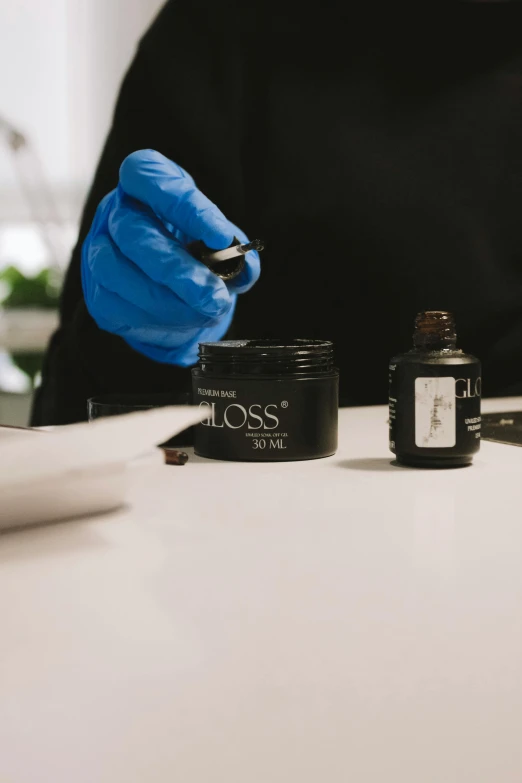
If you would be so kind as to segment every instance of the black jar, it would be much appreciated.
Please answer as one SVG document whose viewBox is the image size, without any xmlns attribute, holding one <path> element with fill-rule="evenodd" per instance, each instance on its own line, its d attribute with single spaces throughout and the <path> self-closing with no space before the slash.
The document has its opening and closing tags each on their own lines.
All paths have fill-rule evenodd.
<svg viewBox="0 0 522 783">
<path fill-rule="evenodd" d="M 338 414 L 338 371 L 333 365 L 333 343 L 324 341 L 297 339 L 293 340 L 241 340 L 199 344 L 199 364 L 192 370 L 194 404 L 208 407 L 208 418 L 195 428 L 195 452 L 200 456 L 223 460 L 272 461 L 304 460 L 329 456 L 335 453 L 337 446 Z"/>
</svg>

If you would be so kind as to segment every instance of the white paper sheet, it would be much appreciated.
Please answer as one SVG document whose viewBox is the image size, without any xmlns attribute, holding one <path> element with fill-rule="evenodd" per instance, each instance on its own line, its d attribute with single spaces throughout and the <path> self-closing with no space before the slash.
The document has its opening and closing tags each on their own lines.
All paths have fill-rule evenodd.
<svg viewBox="0 0 522 783">
<path fill-rule="evenodd" d="M 0 427 L 0 530 L 12 527 L 99 512 L 120 506 L 125 500 L 125 466 L 128 461 L 144 453 L 202 419 L 204 415 L 198 407 L 181 406 L 160 408 L 63 427 L 47 432 L 36 430 L 21 430 Z"/>
</svg>

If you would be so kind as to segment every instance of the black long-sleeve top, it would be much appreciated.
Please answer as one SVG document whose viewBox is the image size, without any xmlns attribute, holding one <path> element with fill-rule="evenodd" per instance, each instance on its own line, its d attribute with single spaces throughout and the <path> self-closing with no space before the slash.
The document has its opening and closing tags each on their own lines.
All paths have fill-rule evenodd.
<svg viewBox="0 0 522 783">
<path fill-rule="evenodd" d="M 484 390 L 488 394 L 522 393 L 522 43 L 516 5 L 464 6 L 403 12 L 360 11 L 346 3 L 290 5 L 283 2 L 169 1 L 142 40 L 122 86 L 111 129 L 91 187 L 61 300 L 61 324 L 51 343 L 33 413 L 34 424 L 66 423 L 86 418 L 86 398 L 108 392 L 153 392 L 189 388 L 190 370 L 155 363 L 132 350 L 122 339 L 98 329 L 86 310 L 80 280 L 80 249 L 100 199 L 117 184 L 119 166 L 128 153 L 150 147 L 175 160 L 193 175 L 199 187 L 247 234 L 265 239 L 261 279 L 250 293 L 240 297 L 230 335 L 236 337 L 316 337 L 334 340 L 341 375 L 341 404 L 372 404 L 386 401 L 388 357 L 410 346 L 413 317 L 421 309 L 446 309 L 456 312 L 461 347 L 483 359 Z"/>
</svg>

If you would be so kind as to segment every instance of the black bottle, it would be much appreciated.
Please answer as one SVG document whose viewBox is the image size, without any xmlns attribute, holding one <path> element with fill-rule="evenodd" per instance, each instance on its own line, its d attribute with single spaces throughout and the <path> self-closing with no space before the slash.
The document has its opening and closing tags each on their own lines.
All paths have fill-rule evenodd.
<svg viewBox="0 0 522 783">
<path fill-rule="evenodd" d="M 389 406 L 390 448 L 399 463 L 419 467 L 458 467 L 470 464 L 480 445 L 481 419 L 481 367 L 478 359 L 457 349 L 455 322 L 452 314 L 444 311 L 426 311 L 417 315 L 413 337 L 414 347 L 410 352 L 391 358 L 389 369 Z"/>
</svg>

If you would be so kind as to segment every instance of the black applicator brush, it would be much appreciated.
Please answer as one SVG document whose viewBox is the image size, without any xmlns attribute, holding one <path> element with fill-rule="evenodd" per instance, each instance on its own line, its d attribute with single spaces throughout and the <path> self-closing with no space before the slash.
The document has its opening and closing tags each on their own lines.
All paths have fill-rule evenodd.
<svg viewBox="0 0 522 783">
<path fill-rule="evenodd" d="M 219 277 L 225 281 L 231 280 L 239 275 L 244 267 L 244 257 L 246 253 L 252 250 L 261 251 L 265 248 L 262 241 L 258 239 L 242 244 L 235 236 L 232 243 L 228 248 L 218 251 L 210 249 L 202 242 L 195 242 L 189 245 L 188 249 L 191 254 L 209 268 Z"/>
</svg>

